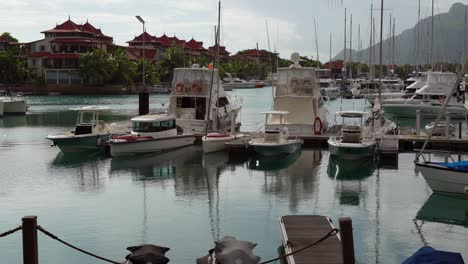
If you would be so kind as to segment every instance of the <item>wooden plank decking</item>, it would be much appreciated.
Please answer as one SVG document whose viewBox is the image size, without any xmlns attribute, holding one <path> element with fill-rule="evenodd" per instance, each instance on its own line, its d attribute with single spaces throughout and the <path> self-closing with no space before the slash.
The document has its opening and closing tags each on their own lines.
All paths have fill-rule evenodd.
<svg viewBox="0 0 468 264">
<path fill-rule="evenodd" d="M 320 239 L 333 229 L 328 217 L 316 215 L 291 215 L 289 216 L 282 216 L 280 219 L 282 241 L 286 254 L 304 247 L 311 244 Z M 298 253 L 288 257 L 286 262 L 289 264 L 310 264 L 314 263 L 327 264 L 343 264 L 342 251 L 342 245 L 337 236 L 332 236 L 318 244 Z"/>
</svg>

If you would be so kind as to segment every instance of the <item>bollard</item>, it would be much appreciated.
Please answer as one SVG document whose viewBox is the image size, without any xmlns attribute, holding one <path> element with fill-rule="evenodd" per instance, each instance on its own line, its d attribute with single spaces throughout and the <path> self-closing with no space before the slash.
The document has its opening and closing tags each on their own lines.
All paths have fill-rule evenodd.
<svg viewBox="0 0 468 264">
<path fill-rule="evenodd" d="M 26 216 L 22 218 L 22 229 L 23 251 L 23 264 L 38 264 L 38 251 L 37 228 L 37 216 Z"/>
<path fill-rule="evenodd" d="M 139 93 L 139 115 L 145 115 L 149 113 L 149 92 L 145 90 Z"/>
<path fill-rule="evenodd" d="M 446 114 L 445 123 L 446 121 L 445 126 L 445 135 L 446 139 L 449 139 L 450 135 L 450 114 L 447 110 Z"/>
<path fill-rule="evenodd" d="M 463 138 L 462 137 L 462 124 L 463 123 L 459 122 L 458 133 L 459 131 L 458 135 L 459 133 L 459 139 Z"/>
<path fill-rule="evenodd" d="M 352 222 L 351 218 L 347 217 L 345 218 L 340 218 L 339 220 L 341 239 L 342 245 L 342 249 L 343 263 L 346 264 L 354 264 L 355 262 L 355 256 L 354 247 Z"/>
<path fill-rule="evenodd" d="M 420 110 L 416 110 L 416 135 L 419 136 L 420 136 L 420 125 L 421 119 L 420 112 L 421 114 Z"/>
</svg>

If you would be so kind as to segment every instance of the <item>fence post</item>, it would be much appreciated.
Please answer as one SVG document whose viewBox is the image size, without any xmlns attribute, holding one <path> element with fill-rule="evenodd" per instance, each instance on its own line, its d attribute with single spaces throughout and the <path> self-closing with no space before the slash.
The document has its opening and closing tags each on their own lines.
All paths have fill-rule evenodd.
<svg viewBox="0 0 468 264">
<path fill-rule="evenodd" d="M 340 218 L 339 220 L 341 239 L 342 245 L 342 249 L 343 263 L 346 264 L 354 264 L 355 262 L 355 256 L 354 247 L 352 222 L 351 218 L 347 217 L 345 218 Z"/>
<path fill-rule="evenodd" d="M 22 229 L 23 251 L 23 264 L 38 264 L 38 250 L 37 227 L 37 216 L 26 216 L 22 218 Z"/>
</svg>

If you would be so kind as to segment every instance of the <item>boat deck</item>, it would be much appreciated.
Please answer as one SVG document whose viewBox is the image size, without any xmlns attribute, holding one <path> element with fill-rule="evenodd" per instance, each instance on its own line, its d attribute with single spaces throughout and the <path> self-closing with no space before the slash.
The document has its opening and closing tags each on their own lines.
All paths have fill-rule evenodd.
<svg viewBox="0 0 468 264">
<path fill-rule="evenodd" d="M 282 216 L 280 219 L 281 234 L 283 246 L 285 247 L 285 253 L 287 254 L 302 248 L 315 242 L 320 239 L 333 229 L 331 222 L 328 217 L 316 215 L 290 215 L 288 216 Z M 332 236 L 318 244 L 286 258 L 286 263 L 291 264 L 308 264 L 312 263 L 333 264 L 339 264 L 343 263 L 342 250 L 342 245 L 337 236 Z"/>
</svg>

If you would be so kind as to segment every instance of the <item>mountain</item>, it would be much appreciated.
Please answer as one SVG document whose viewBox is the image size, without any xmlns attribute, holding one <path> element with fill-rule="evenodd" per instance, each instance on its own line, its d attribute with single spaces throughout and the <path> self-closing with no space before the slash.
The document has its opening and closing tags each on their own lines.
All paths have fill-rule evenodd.
<svg viewBox="0 0 468 264">
<path fill-rule="evenodd" d="M 454 3 L 448 13 L 442 13 L 434 16 L 434 52 L 433 57 L 435 62 L 441 62 L 460 63 L 463 55 L 463 48 L 465 24 L 465 10 L 468 6 L 460 3 Z M 431 17 L 424 18 L 412 28 L 405 30 L 395 37 L 395 64 L 399 65 L 406 64 L 425 64 L 430 60 L 431 38 Z M 391 64 L 390 53 L 391 41 L 388 39 L 382 41 L 383 47 L 383 64 Z M 367 64 L 369 60 L 369 48 L 362 51 L 362 61 Z M 379 42 L 375 46 L 375 63 L 379 63 Z M 359 53 L 353 49 L 352 61 L 357 61 Z M 343 50 L 335 56 L 333 60 L 343 59 Z M 417 38 L 419 29 L 419 49 L 417 47 Z M 349 60 L 349 49 L 347 49 L 347 60 Z M 418 12 L 415 11 L 415 17 Z M 377 31 L 377 39 L 379 35 Z M 417 55 L 419 50 L 419 58 Z"/>
</svg>

